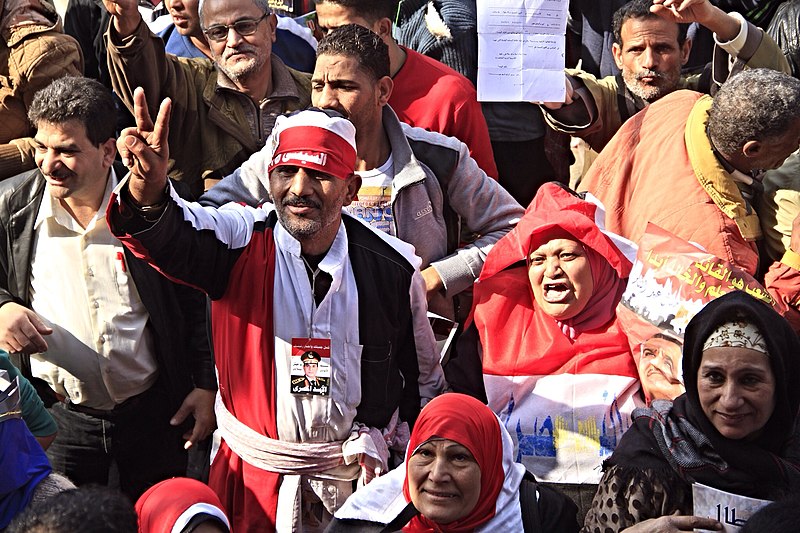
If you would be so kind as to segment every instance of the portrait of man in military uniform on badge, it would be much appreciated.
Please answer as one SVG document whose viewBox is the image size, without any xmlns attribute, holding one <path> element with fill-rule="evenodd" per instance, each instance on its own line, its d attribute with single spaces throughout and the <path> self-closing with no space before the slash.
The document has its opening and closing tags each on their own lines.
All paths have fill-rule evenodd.
<svg viewBox="0 0 800 533">
<path fill-rule="evenodd" d="M 303 373 L 302 377 L 295 377 L 294 371 L 291 383 L 291 393 L 304 393 L 322 395 L 327 395 L 329 391 L 329 377 L 325 377 L 319 374 L 321 369 L 323 374 L 329 373 L 327 357 L 323 363 L 323 357 L 317 352 L 313 350 L 307 350 L 300 357 Z"/>
</svg>

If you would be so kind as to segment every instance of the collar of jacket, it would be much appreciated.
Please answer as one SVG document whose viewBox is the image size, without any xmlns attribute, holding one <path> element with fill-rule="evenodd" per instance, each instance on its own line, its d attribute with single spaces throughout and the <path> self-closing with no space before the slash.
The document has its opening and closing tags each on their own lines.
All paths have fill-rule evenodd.
<svg viewBox="0 0 800 533">
<path fill-rule="evenodd" d="M 63 33 L 61 23 L 62 22 L 58 21 L 50 24 L 32 24 L 15 27 L 8 32 L 6 39 L 6 45 L 10 48 L 15 46 L 29 36 L 44 33 L 50 31 L 54 31 L 59 33 Z"/>
<path fill-rule="evenodd" d="M 712 146 L 706 132 L 706 128 L 710 109 L 712 104 L 712 97 L 706 95 L 697 100 L 688 117 L 685 129 L 685 142 L 689 159 L 699 183 L 721 211 L 735 222 L 743 238 L 747 241 L 755 241 L 762 237 L 758 216 L 754 213 L 748 214 L 745 201 L 732 176 L 722 166 L 714 154 Z"/>
<path fill-rule="evenodd" d="M 395 174 L 391 185 L 395 193 L 406 186 L 423 181 L 426 177 L 426 173 L 414 155 L 399 118 L 388 104 L 383 107 L 382 116 L 383 127 L 388 137 Z"/>
<path fill-rule="evenodd" d="M 270 94 L 266 95 L 261 102 L 256 103 L 257 108 L 267 100 L 282 99 L 289 99 L 302 100 L 301 95 L 297 89 L 294 79 L 290 70 L 276 54 L 270 54 L 270 62 L 269 67 L 272 71 L 272 90 Z M 215 67 L 217 74 L 214 87 L 230 90 L 239 93 L 243 93 L 230 78 L 221 70 Z"/>
</svg>

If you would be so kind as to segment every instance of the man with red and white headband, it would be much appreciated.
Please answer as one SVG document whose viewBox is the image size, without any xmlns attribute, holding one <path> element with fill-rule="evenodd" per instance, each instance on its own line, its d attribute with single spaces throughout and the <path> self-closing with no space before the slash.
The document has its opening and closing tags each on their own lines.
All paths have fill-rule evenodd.
<svg viewBox="0 0 800 533">
<path fill-rule="evenodd" d="M 321 530 L 350 493 L 357 477 L 365 481 L 387 469 L 388 447 L 404 444 L 402 422 L 414 423 L 421 405 L 441 391 L 443 380 L 431 331 L 425 317 L 425 289 L 412 248 L 341 213 L 357 193 L 361 180 L 354 172 L 356 154 L 354 125 L 335 112 L 312 109 L 279 119 L 267 145 L 273 150 L 268 168 L 271 203 L 256 209 L 231 203 L 217 210 L 182 201 L 166 183 L 168 102 L 163 103 L 154 127 L 149 122 L 142 92 L 136 94 L 140 129 L 123 132 L 120 144 L 132 174 L 118 189 L 107 215 L 111 229 L 125 245 L 170 277 L 205 290 L 212 299 L 213 336 L 219 380 L 217 412 L 222 444 L 212 464 L 209 483 L 220 496 L 236 531 Z M 328 379 L 327 387 L 298 387 L 296 381 L 304 375 L 302 356 L 311 350 L 319 356 L 317 375 Z"/>
</svg>

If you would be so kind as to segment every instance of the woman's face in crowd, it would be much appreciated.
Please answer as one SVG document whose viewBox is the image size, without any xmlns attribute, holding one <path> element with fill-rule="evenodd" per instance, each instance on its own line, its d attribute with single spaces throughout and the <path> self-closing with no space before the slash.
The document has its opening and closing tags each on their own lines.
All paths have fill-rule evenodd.
<svg viewBox="0 0 800 533">
<path fill-rule="evenodd" d="M 586 307 L 594 288 L 589 261 L 581 244 L 572 238 L 561 237 L 552 239 L 534 250 L 530 255 L 529 278 L 536 302 L 545 313 L 559 320 L 565 320 L 575 317 Z"/>
<path fill-rule="evenodd" d="M 448 524 L 466 516 L 473 510 L 478 501 L 481 488 L 481 472 L 476 460 L 467 448 L 455 441 L 444 439 L 435 439 L 420 445 L 408 461 L 408 483 L 411 499 L 415 507 L 423 516 L 439 524 Z"/>
<path fill-rule="evenodd" d="M 729 439 L 749 439 L 756 438 L 773 413 L 775 405 L 775 379 L 767 355 L 747 348 L 731 347 L 715 347 L 704 350 L 698 373 L 698 390 L 700 403 L 704 413 L 720 434 Z"/>
</svg>

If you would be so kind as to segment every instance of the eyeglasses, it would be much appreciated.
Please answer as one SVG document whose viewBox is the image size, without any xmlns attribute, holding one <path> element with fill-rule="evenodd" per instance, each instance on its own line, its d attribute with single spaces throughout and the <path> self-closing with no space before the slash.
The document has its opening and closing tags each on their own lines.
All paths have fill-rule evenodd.
<svg viewBox="0 0 800 533">
<path fill-rule="evenodd" d="M 227 39 L 230 29 L 232 29 L 242 36 L 248 36 L 255 33 L 260 22 L 269 15 L 266 13 L 257 19 L 243 19 L 229 25 L 215 24 L 203 30 L 204 33 L 210 40 L 218 42 L 224 41 Z"/>
</svg>

